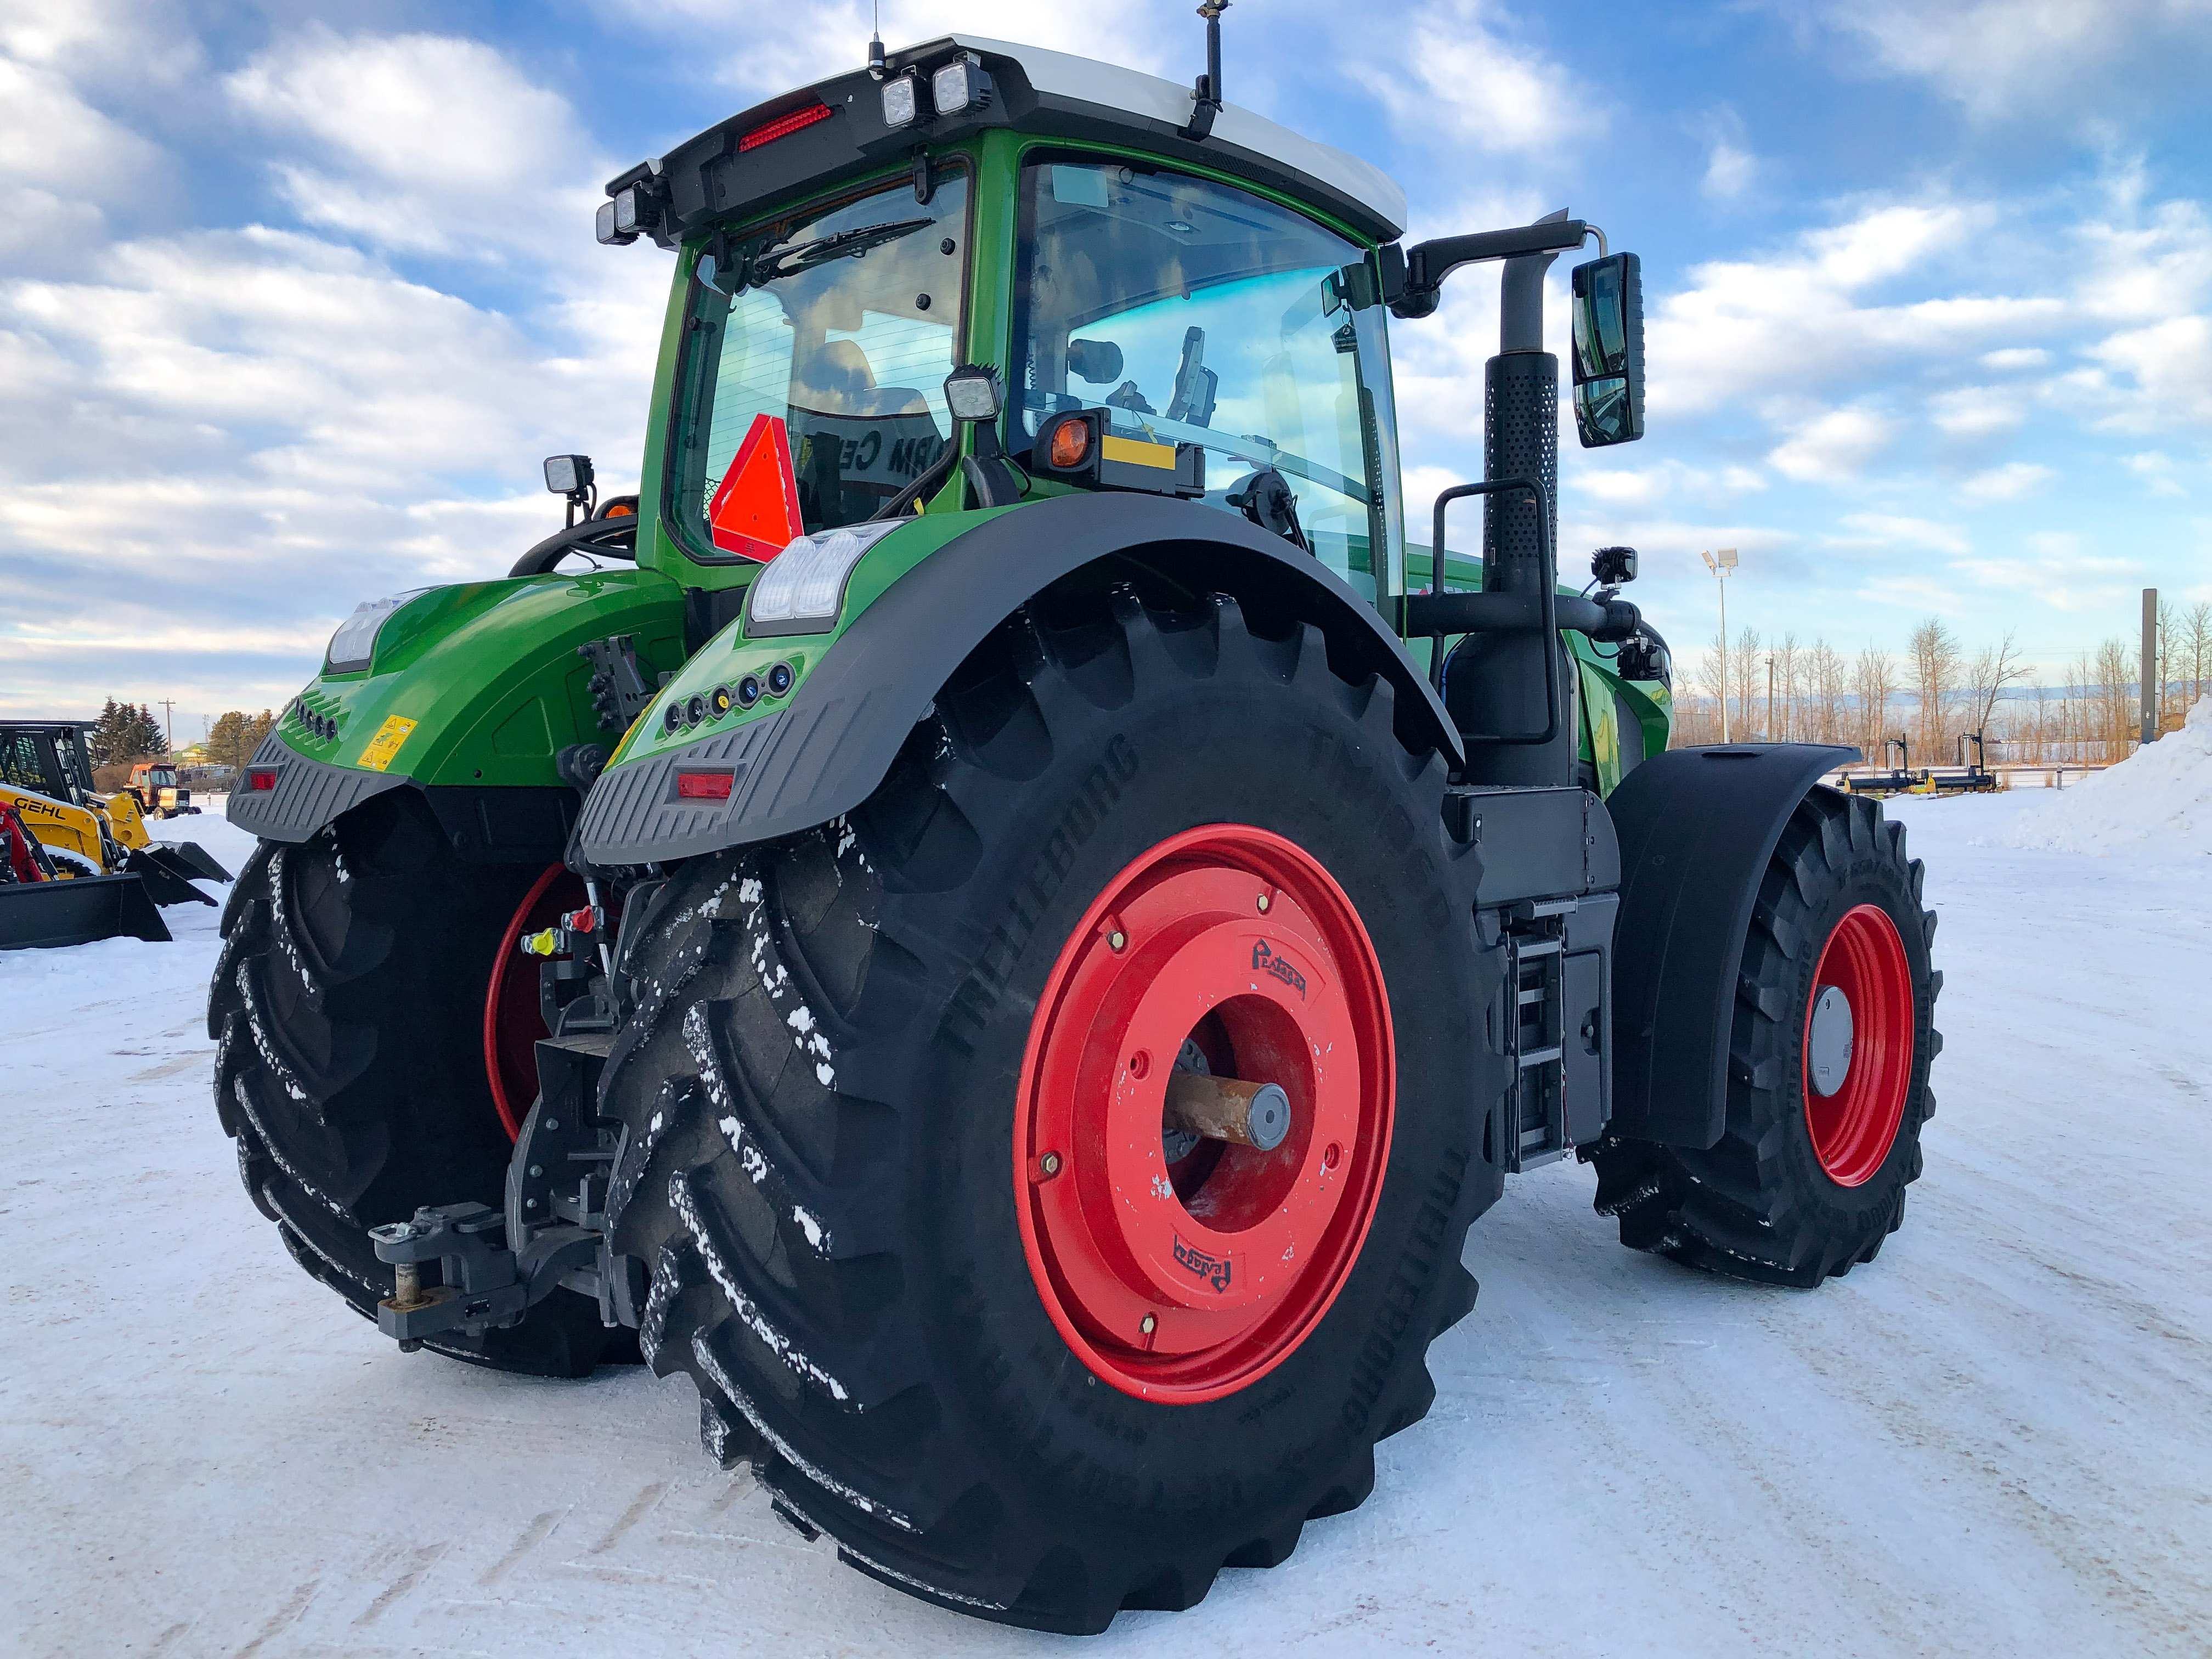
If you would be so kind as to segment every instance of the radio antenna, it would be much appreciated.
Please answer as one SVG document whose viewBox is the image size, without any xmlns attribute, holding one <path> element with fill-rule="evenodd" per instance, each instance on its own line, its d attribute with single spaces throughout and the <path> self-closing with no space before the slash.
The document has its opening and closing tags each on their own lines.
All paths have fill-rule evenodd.
<svg viewBox="0 0 2212 1659">
<path fill-rule="evenodd" d="M 869 46 L 868 71 L 872 79 L 879 82 L 886 79 L 888 71 L 884 45 L 880 35 L 880 0 L 876 0 L 872 33 Z"/>
<path fill-rule="evenodd" d="M 1194 142 L 1203 141 L 1211 132 L 1215 118 L 1223 108 L 1220 33 L 1220 15 L 1227 9 L 1231 0 L 1202 0 L 1196 12 L 1206 22 L 1206 71 L 1195 82 L 1194 110 L 1190 122 L 1178 131 L 1180 136 Z"/>
</svg>

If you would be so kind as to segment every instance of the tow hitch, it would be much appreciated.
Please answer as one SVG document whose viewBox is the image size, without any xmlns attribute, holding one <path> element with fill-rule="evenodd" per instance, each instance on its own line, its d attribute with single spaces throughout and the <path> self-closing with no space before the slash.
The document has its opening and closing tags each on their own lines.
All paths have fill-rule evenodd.
<svg viewBox="0 0 2212 1659">
<path fill-rule="evenodd" d="M 605 1207 L 608 1182 L 627 1131 L 596 1115 L 599 1075 L 613 1039 L 607 1032 L 592 1031 L 544 1039 L 537 1043 L 539 1097 L 526 1120 L 510 1164 L 504 1212 L 476 1201 L 421 1207 L 412 1218 L 370 1230 L 378 1258 L 394 1267 L 394 1294 L 378 1304 L 378 1328 L 407 1352 L 417 1351 L 427 1339 L 455 1329 L 473 1336 L 520 1322 L 528 1308 L 562 1287 L 594 1297 L 605 1325 L 636 1325 L 645 1291 L 644 1263 L 612 1252 L 607 1246 Z M 435 1262 L 437 1283 L 425 1283 L 424 1267 Z"/>
</svg>

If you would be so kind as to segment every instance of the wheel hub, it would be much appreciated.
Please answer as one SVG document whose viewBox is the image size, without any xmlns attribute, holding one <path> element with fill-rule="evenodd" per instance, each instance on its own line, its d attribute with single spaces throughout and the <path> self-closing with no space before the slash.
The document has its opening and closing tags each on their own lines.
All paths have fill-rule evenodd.
<svg viewBox="0 0 2212 1659">
<path fill-rule="evenodd" d="M 1388 1154 L 1393 1072 L 1388 1009 L 1372 946 L 1344 893 L 1310 855 L 1269 831 L 1224 824 L 1164 841 L 1110 883 L 1062 950 L 1031 1027 L 1014 1146 L 1024 1243 L 1038 1290 L 1056 1325 L 1096 1375 L 1140 1397 L 1195 1401 L 1232 1392 L 1282 1360 L 1326 1312 L 1365 1236 Z"/>
<path fill-rule="evenodd" d="M 1814 1092 L 1823 1097 L 1832 1097 L 1843 1088 L 1849 1076 L 1854 1027 L 1850 1000 L 1841 988 L 1834 986 L 1821 986 L 1814 998 L 1807 1042 L 1808 1080 Z"/>
<path fill-rule="evenodd" d="M 1802 1050 L 1802 1099 L 1807 1125 L 1816 1156 L 1828 1177 L 1845 1188 L 1863 1185 L 1880 1170 L 1896 1139 L 1913 1071 L 1916 1015 L 1911 972 L 1898 929 L 1887 913 L 1875 904 L 1859 904 L 1845 913 L 1831 933 L 1816 965 L 1807 1008 Z"/>
</svg>

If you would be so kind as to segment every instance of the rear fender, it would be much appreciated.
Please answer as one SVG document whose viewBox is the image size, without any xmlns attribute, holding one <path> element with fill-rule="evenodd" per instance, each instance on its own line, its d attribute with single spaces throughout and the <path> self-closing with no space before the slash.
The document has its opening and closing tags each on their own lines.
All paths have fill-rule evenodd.
<svg viewBox="0 0 2212 1659">
<path fill-rule="evenodd" d="M 1002 621 L 1057 583 L 1130 581 L 1172 599 L 1221 592 L 1236 596 L 1256 632 L 1278 635 L 1307 622 L 1324 634 L 1331 665 L 1351 678 L 1376 673 L 1393 684 L 1401 738 L 1462 760 L 1460 739 L 1422 672 L 1373 608 L 1313 556 L 1220 510 L 1143 495 L 1080 494 L 960 518 L 971 523 L 936 546 L 928 516 L 872 547 L 848 583 L 848 616 L 840 633 L 750 640 L 741 618 L 708 645 L 664 694 L 663 706 L 706 696 L 761 651 L 782 652 L 800 674 L 788 699 L 751 714 L 671 731 L 662 720 L 641 721 L 586 803 L 577 847 L 595 865 L 636 865 L 691 856 L 777 837 L 833 819 L 863 803 L 883 779 L 908 734 L 963 660 Z M 678 773 L 692 769 L 732 774 L 726 802 L 678 798 Z M 876 561 L 908 567 L 884 586 Z M 874 594 L 855 617 L 852 595 Z"/>
<path fill-rule="evenodd" d="M 552 860 L 560 857 L 579 798 L 556 763 L 563 748 L 590 742 L 611 750 L 620 732 L 601 726 L 588 686 L 592 669 L 578 647 L 617 634 L 632 635 L 646 684 L 682 664 L 683 592 L 673 580 L 653 571 L 613 570 L 481 582 L 428 590 L 392 612 L 380 632 L 368 671 L 318 676 L 288 708 L 229 794 L 229 820 L 263 839 L 301 843 L 349 809 L 389 789 L 410 786 L 422 790 L 463 857 L 495 861 Z"/>
<path fill-rule="evenodd" d="M 1792 812 L 1823 774 L 1858 757 L 1856 750 L 1810 744 L 1741 744 L 1672 750 L 1650 757 L 1625 777 L 1607 802 L 1619 836 L 1622 876 L 1613 958 L 1613 1134 L 1700 1149 L 1717 1143 L 1723 1128 L 1729 1041 L 1742 949 L 1764 872 Z"/>
</svg>

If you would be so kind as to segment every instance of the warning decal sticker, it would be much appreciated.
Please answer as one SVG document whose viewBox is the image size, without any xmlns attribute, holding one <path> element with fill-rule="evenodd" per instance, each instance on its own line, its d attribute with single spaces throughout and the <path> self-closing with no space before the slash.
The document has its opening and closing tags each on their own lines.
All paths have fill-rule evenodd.
<svg viewBox="0 0 2212 1659">
<path fill-rule="evenodd" d="M 417 722 L 405 717 L 392 715 L 385 720 L 362 754 L 358 763 L 364 768 L 380 772 L 386 770 Z"/>
</svg>

